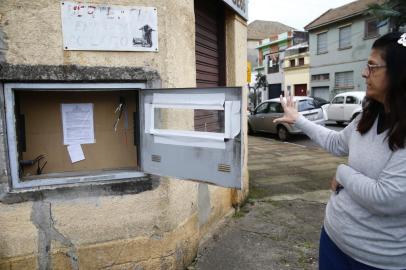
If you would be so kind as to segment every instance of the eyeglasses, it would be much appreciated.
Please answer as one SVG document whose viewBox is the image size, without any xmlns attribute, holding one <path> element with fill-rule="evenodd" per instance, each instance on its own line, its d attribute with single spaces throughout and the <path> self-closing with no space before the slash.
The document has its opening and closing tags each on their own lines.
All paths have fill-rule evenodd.
<svg viewBox="0 0 406 270">
<path fill-rule="evenodd" d="M 367 77 L 372 73 L 373 73 L 375 69 L 380 68 L 386 67 L 386 65 L 372 64 L 367 64 L 365 68 L 366 71 L 365 76 L 367 76 Z"/>
</svg>

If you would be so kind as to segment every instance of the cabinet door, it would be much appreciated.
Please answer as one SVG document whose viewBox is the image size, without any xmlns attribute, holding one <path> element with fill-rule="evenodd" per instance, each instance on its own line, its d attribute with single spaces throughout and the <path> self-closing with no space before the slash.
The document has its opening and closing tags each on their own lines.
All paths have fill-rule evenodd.
<svg viewBox="0 0 406 270">
<path fill-rule="evenodd" d="M 201 181 L 225 187 L 242 188 L 242 177 L 243 137 L 241 132 L 242 120 L 241 104 L 242 100 L 242 88 L 190 88 L 188 89 L 146 89 L 140 90 L 140 113 L 141 167 L 144 172 L 164 176 Z M 202 119 L 201 115 L 210 116 Z"/>
</svg>

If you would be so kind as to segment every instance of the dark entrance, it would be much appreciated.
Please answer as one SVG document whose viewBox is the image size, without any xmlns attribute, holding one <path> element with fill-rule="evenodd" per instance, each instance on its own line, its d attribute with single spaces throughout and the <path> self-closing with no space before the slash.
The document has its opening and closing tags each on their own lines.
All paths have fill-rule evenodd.
<svg viewBox="0 0 406 270">
<path fill-rule="evenodd" d="M 282 94 L 282 85 L 280 84 L 269 84 L 268 87 L 269 98 L 268 96 L 269 100 L 270 99 L 278 97 Z"/>
<path fill-rule="evenodd" d="M 294 87 L 295 92 L 295 96 L 307 96 L 307 84 L 295 84 Z"/>
</svg>

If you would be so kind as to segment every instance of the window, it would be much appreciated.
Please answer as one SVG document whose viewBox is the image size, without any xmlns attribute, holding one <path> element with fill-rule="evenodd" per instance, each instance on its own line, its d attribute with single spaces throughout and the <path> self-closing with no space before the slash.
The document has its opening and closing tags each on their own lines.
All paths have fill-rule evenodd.
<svg viewBox="0 0 406 270">
<path fill-rule="evenodd" d="M 348 104 L 358 104 L 359 102 L 357 98 L 352 96 L 347 96 L 346 99 L 345 103 Z"/>
<path fill-rule="evenodd" d="M 224 133 L 224 110 L 206 110 L 194 109 L 162 108 L 155 108 L 154 115 L 155 119 L 154 126 L 155 129 L 166 130 L 189 131 Z M 177 125 L 178 119 L 186 115 L 194 115 L 194 120 L 189 122 L 187 125 Z"/>
<path fill-rule="evenodd" d="M 305 58 L 299 58 L 299 66 L 303 66 L 305 64 L 304 59 Z"/>
<path fill-rule="evenodd" d="M 343 49 L 350 48 L 351 46 L 351 25 L 347 26 L 339 28 L 339 49 Z"/>
<path fill-rule="evenodd" d="M 270 54 L 269 58 L 270 60 L 270 64 L 268 68 L 268 74 L 273 73 L 278 73 L 279 71 L 279 54 Z"/>
<path fill-rule="evenodd" d="M 328 52 L 327 41 L 327 32 L 325 32 L 317 35 L 317 54 L 327 53 Z"/>
<path fill-rule="evenodd" d="M 341 97 L 336 97 L 332 102 L 332 104 L 343 104 L 344 102 L 344 97 L 340 96 Z"/>
<path fill-rule="evenodd" d="M 308 51 L 308 47 L 304 47 L 306 48 L 299 48 L 299 54 L 304 53 Z"/>
<path fill-rule="evenodd" d="M 316 74 L 311 76 L 311 80 L 314 81 L 324 81 L 329 80 L 329 75 L 328 73 L 326 74 Z"/>
<path fill-rule="evenodd" d="M 290 63 L 290 67 L 295 67 L 295 59 L 293 59 L 289 61 Z"/>
<path fill-rule="evenodd" d="M 378 36 L 379 35 L 378 20 L 376 19 L 372 19 L 365 21 L 365 32 L 364 37 L 367 38 L 373 38 Z"/>
<path fill-rule="evenodd" d="M 241 153 L 234 150 L 241 149 L 241 88 L 181 89 L 164 90 L 156 89 L 144 89 L 145 83 L 7 83 L 4 87 L 8 152 L 10 163 L 11 189 L 26 189 L 49 186 L 136 179 L 148 173 L 179 178 L 201 180 L 227 187 L 241 188 Z M 196 121 L 195 115 L 196 111 L 206 111 L 205 115 L 216 114 L 218 121 Z M 196 147 L 199 147 L 199 159 L 195 159 Z M 180 167 L 176 164 L 187 164 L 188 168 Z"/>
<path fill-rule="evenodd" d="M 256 112 L 256 114 L 268 113 L 269 111 L 269 104 L 270 103 L 266 102 L 261 104 L 257 107 Z"/>
<path fill-rule="evenodd" d="M 271 102 L 269 106 L 269 112 L 274 113 L 283 113 L 283 109 L 281 104 L 277 102 Z"/>
<path fill-rule="evenodd" d="M 354 86 L 353 75 L 353 71 L 350 71 L 346 72 L 341 72 L 335 73 L 335 88 L 353 88 Z"/>
</svg>

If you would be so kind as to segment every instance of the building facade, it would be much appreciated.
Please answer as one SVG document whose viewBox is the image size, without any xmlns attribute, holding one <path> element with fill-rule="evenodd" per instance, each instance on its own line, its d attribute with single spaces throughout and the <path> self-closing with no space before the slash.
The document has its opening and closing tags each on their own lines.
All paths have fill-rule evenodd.
<svg viewBox="0 0 406 270">
<path fill-rule="evenodd" d="M 309 96 L 309 82 L 310 84 L 309 75 L 309 60 L 308 43 L 302 43 L 291 47 L 285 50 L 284 65 L 284 73 L 285 75 L 284 82 L 288 91 L 294 93 L 295 96 Z"/>
<path fill-rule="evenodd" d="M 255 84 L 257 83 L 258 69 L 258 64 L 260 60 L 262 64 L 262 60 L 259 59 L 258 47 L 262 40 L 269 38 L 270 36 L 274 36 L 295 29 L 291 27 L 278 22 L 271 21 L 267 21 L 255 20 L 248 25 L 248 32 L 247 49 L 248 61 L 251 65 L 251 82 L 249 83 L 250 87 L 250 107 L 254 107 L 254 103 L 258 105 L 261 99 L 262 101 L 262 94 L 263 90 L 254 90 Z M 256 97 L 257 101 L 255 103 L 254 101 Z"/>
<path fill-rule="evenodd" d="M 335 9 L 331 9 L 306 26 L 305 29 L 309 31 L 310 63 L 311 95 L 323 98 L 329 100 L 338 93 L 349 91 L 366 91 L 365 83 L 362 77 L 362 71 L 366 64 L 370 51 L 372 45 L 376 38 L 388 31 L 388 25 L 380 23 L 377 19 L 366 16 L 365 12 L 369 4 L 378 2 L 375 0 L 359 0 Z"/>
<path fill-rule="evenodd" d="M 267 39 L 261 41 L 261 44 L 257 47 L 259 58 L 258 66 L 256 69 L 258 72 L 266 75 L 268 85 L 268 89 L 264 89 L 262 92 L 262 100 L 278 97 L 282 93 L 286 86 L 285 84 L 284 63 L 286 49 L 298 44 L 308 41 L 308 36 L 306 32 L 293 30 L 278 35 L 274 35 Z"/>
<path fill-rule="evenodd" d="M 159 0 L 153 1 L 121 0 L 112 2 L 96 0 L 91 3 L 50 1 L 5 1 L 0 2 L 0 89 L 1 93 L 0 118 L 0 269 L 183 269 L 194 260 L 200 240 L 221 219 L 233 212 L 235 206 L 243 201 L 248 191 L 247 153 L 245 119 L 238 120 L 241 109 L 246 107 L 247 92 L 242 93 L 241 88 L 246 82 L 247 38 L 246 1 L 206 1 Z M 241 156 L 222 163 L 209 165 L 215 156 L 234 151 L 218 135 L 241 140 Z M 179 137 L 184 130 L 197 136 L 188 142 Z M 234 123 L 224 121 L 224 114 L 229 115 Z M 131 15 L 139 25 L 129 25 Z M 182 149 L 182 153 L 173 154 L 172 149 Z M 211 139 L 202 138 L 201 131 Z M 214 156 L 206 149 L 212 149 Z"/>
</svg>

